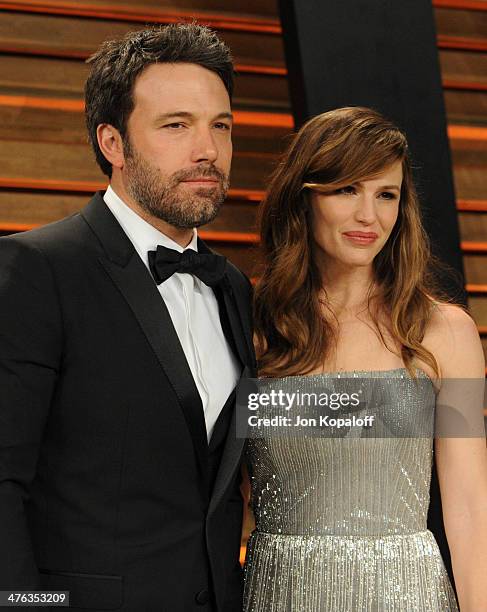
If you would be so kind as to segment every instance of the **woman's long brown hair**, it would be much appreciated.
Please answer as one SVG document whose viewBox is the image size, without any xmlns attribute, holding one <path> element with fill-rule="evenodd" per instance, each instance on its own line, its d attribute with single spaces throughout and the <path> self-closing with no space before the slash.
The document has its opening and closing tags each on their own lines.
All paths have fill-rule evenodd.
<svg viewBox="0 0 487 612">
<path fill-rule="evenodd" d="M 261 249 L 263 264 L 262 274 L 256 286 L 254 301 L 255 324 L 259 373 L 265 376 L 282 376 L 308 373 L 322 365 L 329 354 L 335 335 L 334 329 L 323 315 L 322 281 L 313 256 L 314 244 L 309 212 L 309 189 L 302 186 L 307 183 L 323 185 L 329 191 L 373 177 L 397 161 L 402 162 L 403 173 L 398 218 L 388 240 L 373 262 L 375 280 L 380 292 L 380 304 L 387 317 L 390 335 L 400 348 L 402 360 L 411 374 L 415 377 L 414 358 L 428 364 L 439 378 L 439 368 L 434 356 L 421 343 L 437 292 L 427 265 L 432 261 L 427 235 L 422 226 L 418 199 L 414 185 L 406 137 L 395 125 L 373 110 L 361 107 L 347 107 L 324 113 L 308 121 L 298 132 L 283 155 L 273 175 L 260 212 Z"/>
</svg>

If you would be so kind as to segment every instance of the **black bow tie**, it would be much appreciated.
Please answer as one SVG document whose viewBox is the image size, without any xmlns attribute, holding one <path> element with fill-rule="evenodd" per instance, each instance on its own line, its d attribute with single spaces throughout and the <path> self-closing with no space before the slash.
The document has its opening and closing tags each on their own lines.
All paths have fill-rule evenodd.
<svg viewBox="0 0 487 612">
<path fill-rule="evenodd" d="M 156 284 L 161 284 L 177 272 L 193 274 L 210 287 L 216 286 L 222 280 L 224 276 L 226 264 L 226 259 L 223 255 L 200 253 L 189 248 L 181 253 L 173 249 L 158 245 L 156 251 L 148 251 L 148 257 L 150 270 L 155 280 Z"/>
</svg>

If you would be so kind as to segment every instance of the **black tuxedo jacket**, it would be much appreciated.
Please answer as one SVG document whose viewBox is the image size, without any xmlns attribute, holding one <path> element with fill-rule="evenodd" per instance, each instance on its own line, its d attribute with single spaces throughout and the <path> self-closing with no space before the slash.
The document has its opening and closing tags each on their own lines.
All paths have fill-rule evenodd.
<svg viewBox="0 0 487 612">
<path fill-rule="evenodd" d="M 0 239 L 0 590 L 29 589 L 70 590 L 72 608 L 98 610 L 182 612 L 204 610 L 241 612 L 241 571 L 238 561 L 241 529 L 242 501 L 239 489 L 239 463 L 244 441 L 235 437 L 234 393 L 227 401 L 208 446 L 201 401 L 170 316 L 153 280 L 132 244 L 98 193 L 80 213 L 36 230 Z M 228 262 L 224 282 L 216 292 L 223 329 L 247 374 L 254 375 L 250 312 L 250 284 L 244 275 Z M 200 240 L 199 250 L 209 250 Z"/>
</svg>

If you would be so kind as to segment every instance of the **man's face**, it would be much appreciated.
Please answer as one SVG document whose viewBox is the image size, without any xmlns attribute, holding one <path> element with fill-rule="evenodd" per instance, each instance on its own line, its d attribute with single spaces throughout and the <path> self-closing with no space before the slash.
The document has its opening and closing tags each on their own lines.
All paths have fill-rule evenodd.
<svg viewBox="0 0 487 612">
<path fill-rule="evenodd" d="M 196 227 L 208 223 L 216 217 L 226 195 L 232 152 L 231 132 L 232 122 L 229 96 L 222 81 L 218 75 L 197 64 L 151 64 L 137 79 L 133 91 L 134 107 L 127 124 L 127 134 L 124 140 L 124 164 L 122 175 L 127 192 L 147 213 L 180 229 Z"/>
</svg>

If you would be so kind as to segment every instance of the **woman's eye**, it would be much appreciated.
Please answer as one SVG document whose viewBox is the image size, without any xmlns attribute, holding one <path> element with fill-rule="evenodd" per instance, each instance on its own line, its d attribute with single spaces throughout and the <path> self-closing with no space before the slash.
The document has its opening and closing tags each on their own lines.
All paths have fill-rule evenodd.
<svg viewBox="0 0 487 612">
<path fill-rule="evenodd" d="M 337 190 L 337 193 L 342 194 L 351 194 L 355 193 L 355 188 L 352 186 L 346 186 Z"/>
<path fill-rule="evenodd" d="M 390 200 L 394 200 L 397 199 L 397 195 L 395 193 L 389 192 L 382 192 L 380 195 L 382 198 Z"/>
</svg>

